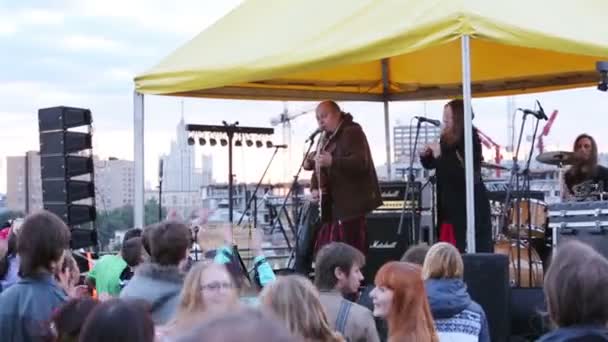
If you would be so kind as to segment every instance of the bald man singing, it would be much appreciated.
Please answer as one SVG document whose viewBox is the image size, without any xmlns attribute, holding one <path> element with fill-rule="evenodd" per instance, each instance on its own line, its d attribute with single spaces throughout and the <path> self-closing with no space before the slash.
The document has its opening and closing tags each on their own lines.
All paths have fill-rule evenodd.
<svg viewBox="0 0 608 342">
<path fill-rule="evenodd" d="M 366 256 L 368 249 L 365 215 L 380 206 L 382 202 L 377 178 L 370 150 L 366 136 L 361 126 L 353 121 L 352 115 L 343 112 L 335 101 L 323 101 L 316 107 L 316 117 L 319 127 L 322 131 L 316 152 L 311 154 L 305 161 L 304 166 L 305 170 L 313 170 L 311 181 L 311 191 L 313 201 L 319 201 L 322 209 L 322 226 L 317 234 L 314 248 L 315 254 L 324 245 L 335 241 L 344 242 L 358 249 Z"/>
</svg>

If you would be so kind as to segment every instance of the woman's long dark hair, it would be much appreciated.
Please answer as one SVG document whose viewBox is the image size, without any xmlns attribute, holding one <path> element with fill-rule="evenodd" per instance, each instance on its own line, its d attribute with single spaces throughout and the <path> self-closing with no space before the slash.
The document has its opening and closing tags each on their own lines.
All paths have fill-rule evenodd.
<svg viewBox="0 0 608 342">
<path fill-rule="evenodd" d="M 450 129 L 442 132 L 441 137 L 441 141 L 447 145 L 452 146 L 457 144 L 462 141 L 464 134 L 464 104 L 463 100 L 459 99 L 454 99 L 447 103 L 444 107 L 450 107 L 452 114 L 452 125 Z"/>
<path fill-rule="evenodd" d="M 573 146 L 573 152 L 575 152 L 578 144 L 582 139 L 588 139 L 591 143 L 592 150 L 591 153 L 591 159 L 587 163 L 574 165 L 568 172 L 571 176 L 575 178 L 592 174 L 595 172 L 598 160 L 598 153 L 597 144 L 594 138 L 587 134 L 580 134 L 575 140 Z"/>
</svg>

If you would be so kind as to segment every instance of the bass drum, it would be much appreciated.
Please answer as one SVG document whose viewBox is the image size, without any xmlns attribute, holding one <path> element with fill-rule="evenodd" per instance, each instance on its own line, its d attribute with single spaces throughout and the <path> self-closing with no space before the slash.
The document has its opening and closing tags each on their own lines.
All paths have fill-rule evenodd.
<svg viewBox="0 0 608 342">
<path fill-rule="evenodd" d="M 523 241 L 511 240 L 500 238 L 495 245 L 495 253 L 506 255 L 509 257 L 509 273 L 510 285 L 513 287 L 521 287 L 525 288 L 534 287 L 543 287 L 544 274 L 542 261 L 536 250 Z M 518 272 L 520 265 L 522 270 Z M 518 249 L 519 251 L 519 260 L 518 257 Z"/>
<path fill-rule="evenodd" d="M 531 228 L 530 234 L 532 238 L 542 239 L 545 238 L 545 227 L 547 219 L 547 207 L 546 203 L 533 199 L 529 200 L 521 200 L 518 202 L 515 200 L 512 201 L 512 207 L 510 211 L 510 216 L 509 235 L 513 238 L 517 238 L 518 234 L 520 238 L 528 238 L 528 230 Z"/>
</svg>

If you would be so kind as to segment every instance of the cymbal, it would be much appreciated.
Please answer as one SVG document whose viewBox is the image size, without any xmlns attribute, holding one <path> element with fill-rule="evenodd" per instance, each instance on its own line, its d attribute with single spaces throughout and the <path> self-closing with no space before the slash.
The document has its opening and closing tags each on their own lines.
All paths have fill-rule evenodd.
<svg viewBox="0 0 608 342">
<path fill-rule="evenodd" d="M 559 151 L 554 151 L 552 152 L 545 152 L 536 156 L 536 160 L 541 163 L 553 165 L 570 165 L 574 163 L 575 156 L 573 152 Z"/>
<path fill-rule="evenodd" d="M 510 169 L 501 165 L 485 162 L 482 161 L 481 163 L 481 167 L 487 169 L 498 170 L 509 171 Z"/>
</svg>

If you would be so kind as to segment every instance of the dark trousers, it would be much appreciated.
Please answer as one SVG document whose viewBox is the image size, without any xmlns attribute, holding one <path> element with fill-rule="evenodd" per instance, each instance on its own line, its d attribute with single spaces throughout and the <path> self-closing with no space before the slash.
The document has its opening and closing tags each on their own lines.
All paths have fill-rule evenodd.
<svg viewBox="0 0 608 342">
<path fill-rule="evenodd" d="M 361 216 L 352 219 L 328 222 L 323 224 L 317 233 L 315 243 L 314 253 L 315 255 L 323 246 L 332 242 L 343 242 L 356 248 L 366 255 L 368 251 L 367 232 L 367 225 L 365 216 Z"/>
</svg>

